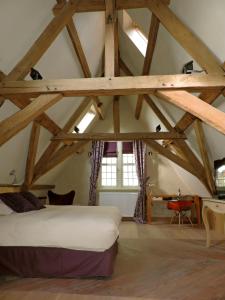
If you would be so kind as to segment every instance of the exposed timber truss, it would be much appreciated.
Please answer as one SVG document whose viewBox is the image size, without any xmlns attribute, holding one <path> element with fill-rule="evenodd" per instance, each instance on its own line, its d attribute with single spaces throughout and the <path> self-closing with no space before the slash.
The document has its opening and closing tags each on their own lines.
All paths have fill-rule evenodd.
<svg viewBox="0 0 225 300">
<path fill-rule="evenodd" d="M 81 151 L 88 141 L 95 139 L 112 140 L 142 139 L 152 148 L 198 178 L 206 187 L 210 193 L 214 193 L 215 187 L 208 157 L 203 129 L 200 120 L 205 122 L 225 134 L 225 114 L 211 105 L 220 95 L 225 93 L 225 87 L 224 68 L 202 41 L 189 30 L 169 8 L 169 0 L 71 0 L 58 0 L 53 10 L 54 17 L 29 50 L 8 75 L 0 73 L 0 106 L 8 99 L 21 109 L 21 110 L 0 123 L 0 145 L 2 145 L 33 121 L 24 182 L 24 187 L 31 188 L 38 179 L 73 154 Z M 147 7 L 152 15 L 148 38 L 148 44 L 141 76 L 134 76 L 119 55 L 118 10 Z M 58 80 L 24 81 L 25 77 L 51 45 L 65 26 L 70 38 L 85 78 L 68 80 L 62 79 Z M 158 30 L 162 24 L 176 40 L 193 58 L 205 71 L 206 75 L 181 75 L 153 76 L 149 75 L 157 39 Z M 72 17 L 76 12 L 105 11 L 105 40 L 104 63 L 104 78 L 93 78 Z M 168 132 L 154 133 L 120 133 L 120 101 L 127 101 L 120 96 L 138 94 L 135 116 L 138 120 L 140 116 L 144 100 L 165 126 Z M 88 107 L 93 104 L 100 120 L 104 118 L 102 102 L 98 98 L 103 95 L 113 96 L 113 116 L 114 134 L 97 134 L 87 133 L 75 135 L 69 134 L 70 130 Z M 45 112 L 50 107 L 67 96 L 82 96 L 86 97 L 62 128 L 55 123 Z M 172 126 L 160 110 L 150 94 L 169 102 L 181 108 L 186 112 L 176 125 Z M 185 130 L 193 124 L 195 124 L 195 130 L 202 158 L 202 162 L 198 159 L 186 142 Z M 52 134 L 52 138 L 37 162 L 36 157 L 41 126 L 47 129 Z M 199 97 L 190 94 L 197 91 L 201 93 Z M 164 140 L 163 146 L 155 141 L 159 139 Z M 120 76 L 121 70 L 126 76 Z"/>
</svg>

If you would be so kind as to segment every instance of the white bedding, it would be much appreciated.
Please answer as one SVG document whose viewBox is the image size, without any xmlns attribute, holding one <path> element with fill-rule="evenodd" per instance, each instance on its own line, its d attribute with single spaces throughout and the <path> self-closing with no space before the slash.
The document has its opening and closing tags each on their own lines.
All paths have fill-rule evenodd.
<svg viewBox="0 0 225 300">
<path fill-rule="evenodd" d="M 108 207 L 74 206 L 48 206 L 44 209 L 22 213 L 14 213 L 7 216 L 0 216 L 0 246 L 28 246 L 51 247 L 56 247 L 80 250 L 98 251 L 99 252 L 103 251 L 111 247 L 119 235 L 119 225 L 121 220 L 121 216 L 118 209 L 115 207 Z"/>
</svg>

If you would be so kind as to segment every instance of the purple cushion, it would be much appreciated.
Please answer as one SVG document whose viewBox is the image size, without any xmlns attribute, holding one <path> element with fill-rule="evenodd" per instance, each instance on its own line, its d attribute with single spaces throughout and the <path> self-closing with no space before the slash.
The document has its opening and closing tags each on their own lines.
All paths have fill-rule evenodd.
<svg viewBox="0 0 225 300">
<path fill-rule="evenodd" d="M 37 210 L 41 210 L 39 209 L 45 208 L 45 207 L 40 199 L 38 199 L 35 195 L 30 192 L 23 192 L 21 193 L 23 197 L 29 201 Z"/>
<path fill-rule="evenodd" d="M 75 194 L 75 191 L 70 191 L 69 193 L 65 194 L 57 194 L 51 191 L 48 191 L 49 203 L 51 205 L 72 205 L 73 203 L 74 198 Z"/>
<path fill-rule="evenodd" d="M 16 212 L 20 213 L 29 211 L 36 210 L 35 206 L 30 203 L 32 202 L 30 202 L 21 195 L 21 193 L 2 193 L 0 196 L 1 200 L 9 207 Z"/>
</svg>

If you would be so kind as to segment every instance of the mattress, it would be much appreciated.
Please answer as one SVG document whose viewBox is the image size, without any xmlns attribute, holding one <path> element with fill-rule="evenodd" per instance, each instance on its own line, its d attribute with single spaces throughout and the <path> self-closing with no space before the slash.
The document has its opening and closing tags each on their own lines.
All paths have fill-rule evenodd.
<svg viewBox="0 0 225 300">
<path fill-rule="evenodd" d="M 65 248 L 75 250 L 80 250 L 102 252 L 111 247 L 115 242 L 119 235 L 119 226 L 121 219 L 120 211 L 115 207 L 87 206 L 48 206 L 44 209 L 22 213 L 14 213 L 10 215 L 0 217 L 0 246 L 14 246 L 37 247 L 50 247 Z"/>
</svg>

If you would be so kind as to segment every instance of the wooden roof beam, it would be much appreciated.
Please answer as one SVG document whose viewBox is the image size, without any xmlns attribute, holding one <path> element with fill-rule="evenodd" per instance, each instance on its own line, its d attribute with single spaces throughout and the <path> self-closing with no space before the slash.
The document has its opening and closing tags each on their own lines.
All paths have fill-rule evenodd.
<svg viewBox="0 0 225 300">
<path fill-rule="evenodd" d="M 183 158 L 191 164 L 193 168 L 198 170 L 198 173 L 201 173 L 203 178 L 203 176 L 204 170 L 202 165 L 189 146 L 187 145 L 185 141 L 179 140 L 173 140 L 176 150 L 182 158 Z M 159 119 L 170 132 L 177 132 L 176 129 L 175 130 L 167 119 L 159 109 L 152 99 L 147 95 L 144 95 L 144 99 L 149 106 L 153 111 Z M 129 69 L 123 61 L 121 61 L 122 64 L 120 65 L 126 75 L 127 72 L 129 75 L 133 75 Z"/>
<path fill-rule="evenodd" d="M 76 11 L 80 13 L 83 12 L 90 12 L 101 11 L 105 11 L 105 0 L 93 0 L 89 1 L 85 0 L 80 0 L 77 6 Z M 117 10 L 128 9 L 143 8 L 148 7 L 148 0 L 117 0 L 116 3 L 116 8 Z M 168 0 L 160 0 L 167 5 L 171 2 Z M 72 2 L 73 2 L 73 0 L 69 0 Z M 60 4 L 63 6 L 63 3 Z M 59 2 L 63 2 L 65 1 L 61 1 Z"/>
<path fill-rule="evenodd" d="M 44 168 L 40 170 L 34 174 L 33 183 L 35 182 L 41 177 L 58 165 L 67 159 L 72 155 L 73 155 L 81 150 L 87 143 L 87 141 L 81 141 L 83 142 L 78 142 L 71 145 L 65 145 L 61 147 L 47 163 L 42 167 Z"/>
<path fill-rule="evenodd" d="M 54 135 L 57 135 L 61 130 L 61 129 L 47 114 L 43 113 L 41 115 L 36 118 L 36 122 L 37 122 L 45 128 Z M 18 108 L 23 109 L 25 107 L 33 102 L 30 100 L 29 101 L 29 97 L 25 97 L 21 95 L 15 95 L 17 96 L 11 96 L 6 98 L 10 99 Z M 6 75 L 2 72 L 1 71 L 2 77 L 6 78 Z M 2 100 L 6 99 L 3 97 L 2 96 Z"/>
<path fill-rule="evenodd" d="M 72 134 L 74 133 L 68 134 L 59 134 L 58 136 L 54 137 L 53 136 L 53 140 L 69 141 L 77 141 L 84 140 L 89 141 L 93 140 L 116 141 L 136 140 L 151 139 L 155 140 L 174 139 L 186 139 L 186 135 L 181 135 L 177 133 L 165 132 L 133 132 L 131 133 L 92 133 Z"/>
<path fill-rule="evenodd" d="M 26 81 L 6 81 L 0 83 L 0 94 L 6 97 L 14 95 L 19 95 L 36 96 L 42 94 L 61 93 L 64 97 L 77 96 L 110 96 L 114 95 L 149 94 L 154 93 L 157 91 L 173 91 L 184 90 L 194 92 L 205 90 L 214 90 L 223 89 L 225 86 L 225 78 L 223 74 L 203 75 L 195 75 L 180 74 L 176 75 L 155 75 L 143 76 L 121 77 L 88 78 L 74 79 L 60 79 L 48 80 Z"/>
<path fill-rule="evenodd" d="M 149 8 L 153 14 L 155 14 L 160 21 L 169 32 L 175 39 L 191 56 L 206 72 L 210 73 L 214 73 L 223 74 L 224 72 L 220 64 L 220 63 L 216 57 L 200 39 L 182 22 L 162 1 L 158 0 L 149 0 L 148 3 Z"/>
<path fill-rule="evenodd" d="M 37 98 L 22 110 L 14 114 L 1 122 L 0 123 L 0 145 L 4 144 L 6 142 L 20 131 L 26 127 L 29 123 L 35 119 L 40 115 L 47 109 L 63 98 L 60 94 L 51 94 L 53 95 L 49 95 L 41 96 Z"/>
<path fill-rule="evenodd" d="M 119 67 L 118 54 L 119 50 L 118 41 L 118 19 L 116 10 L 115 5 L 115 0 L 105 0 L 106 9 L 105 16 L 105 27 L 106 25 L 105 34 L 105 52 L 104 50 L 105 58 L 104 64 L 105 70 L 104 75 L 107 77 L 119 76 Z M 114 132 L 119 134 L 120 130 L 120 109 L 119 96 L 115 95 L 113 98 L 113 118 Z"/>
<path fill-rule="evenodd" d="M 69 21 L 66 25 L 66 28 L 76 54 L 81 66 L 83 73 L 86 78 L 90 78 L 92 77 L 91 73 L 82 45 L 72 17 L 71 17 Z M 103 120 L 104 118 L 101 103 L 98 97 L 93 96 L 92 98 L 94 105 L 96 111 L 100 119 Z M 66 1 L 57 0 L 58 4 L 53 8 L 53 12 L 56 16 L 57 15 L 63 10 L 66 5 Z"/>
<path fill-rule="evenodd" d="M 212 196 L 216 194 L 216 188 L 215 183 L 213 177 L 213 172 L 210 163 L 208 153 L 206 146 L 206 141 L 204 131 L 202 124 L 202 123 L 200 120 L 196 119 L 194 125 L 195 132 L 196 134 L 197 140 L 203 163 L 205 170 L 206 176 L 211 192 Z"/>
<path fill-rule="evenodd" d="M 28 187 L 31 185 L 33 177 L 35 161 L 38 148 L 38 144 L 40 133 L 40 125 L 36 122 L 34 120 L 33 125 L 31 130 L 29 147 L 26 165 L 25 180 L 24 184 L 27 188 Z"/>
<path fill-rule="evenodd" d="M 50 141 L 50 143 L 41 156 L 35 166 L 34 174 L 35 173 L 39 173 L 39 171 L 43 169 L 50 159 L 54 154 L 57 149 L 60 145 L 61 141 Z M 85 111 L 91 104 L 91 99 L 89 98 L 85 98 L 79 106 L 71 116 L 64 126 L 63 128 L 63 132 L 65 133 L 69 132 L 74 125 Z"/>
<path fill-rule="evenodd" d="M 184 110 L 189 112 L 206 123 L 214 128 L 215 128 L 222 133 L 225 134 L 225 113 L 217 109 L 201 100 L 195 96 L 184 91 L 175 91 L 177 92 L 169 91 L 164 92 L 159 90 L 156 94 L 158 97 L 171 103 L 174 104 Z"/>
<path fill-rule="evenodd" d="M 148 43 L 145 57 L 144 62 L 142 73 L 142 75 L 148 75 L 150 71 L 151 66 L 157 38 L 158 34 L 159 26 L 160 23 L 157 17 L 153 14 L 152 15 L 151 21 L 148 38 Z M 143 99 L 144 95 L 142 94 L 138 96 L 135 113 L 136 120 L 137 119 L 141 118 L 140 117 L 143 101 Z"/>
<path fill-rule="evenodd" d="M 146 140 L 145 143 L 151 147 L 153 149 L 163 156 L 167 158 L 176 164 L 190 173 L 199 179 L 210 192 L 210 190 L 208 184 L 204 176 L 202 176 L 202 174 L 198 169 L 193 167 L 190 163 L 184 160 L 167 149 L 165 148 L 155 141 L 151 140 Z"/>
</svg>

